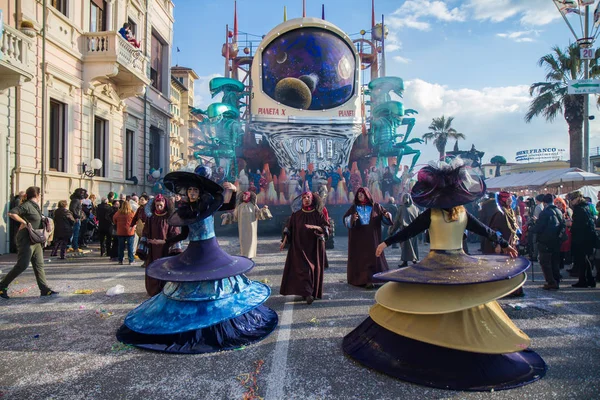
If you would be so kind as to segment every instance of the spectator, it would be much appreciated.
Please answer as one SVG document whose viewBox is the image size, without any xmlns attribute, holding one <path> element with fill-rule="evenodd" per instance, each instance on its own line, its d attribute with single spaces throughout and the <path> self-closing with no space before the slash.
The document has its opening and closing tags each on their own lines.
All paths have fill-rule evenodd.
<svg viewBox="0 0 600 400">
<path fill-rule="evenodd" d="M 108 204 L 112 206 L 113 200 L 114 202 L 115 194 L 115 193 L 111 191 L 112 192 L 109 192 L 107 196 L 108 202 Z"/>
<path fill-rule="evenodd" d="M 562 243 L 560 248 L 559 259 L 559 270 L 564 269 L 565 265 L 570 265 L 572 260 L 571 253 L 571 231 L 572 215 L 572 211 L 567 205 L 566 201 L 558 196 L 554 201 L 554 205 L 562 212 L 563 218 L 565 221 L 566 228 L 567 240 Z"/>
<path fill-rule="evenodd" d="M 164 196 L 158 193 L 152 204 L 152 215 L 148 217 L 143 227 L 142 237 L 147 238 L 148 250 L 144 265 L 146 267 L 156 260 L 169 255 L 170 247 L 175 243 L 180 232 L 180 228 L 170 225 L 168 221 L 170 214 L 169 210 L 173 207 L 167 207 L 167 201 Z M 161 292 L 165 282 L 157 279 L 151 278 L 146 273 L 145 283 L 147 292 L 149 296 L 153 296 Z"/>
<path fill-rule="evenodd" d="M 0 297 L 6 299 L 10 299 L 7 293 L 9 284 L 22 273 L 31 263 L 41 296 L 51 296 L 59 293 L 48 287 L 45 276 L 43 253 L 43 243 L 38 243 L 32 244 L 30 240 L 27 224 L 30 223 L 33 229 L 40 229 L 45 226 L 42 221 L 43 217 L 39 204 L 41 200 L 40 192 L 40 188 L 31 186 L 26 191 L 26 201 L 9 211 L 8 216 L 20 224 L 17 235 L 17 262 L 4 278 L 0 282 Z"/>
<path fill-rule="evenodd" d="M 118 200 L 114 200 L 108 217 L 110 221 L 111 225 L 111 245 L 109 255 L 111 261 L 118 261 L 118 240 L 116 228 L 116 225 L 113 220 L 114 215 L 117 213 L 120 207 L 120 203 Z"/>
<path fill-rule="evenodd" d="M 82 251 L 79 247 L 79 237 L 81 225 L 81 221 L 83 217 L 83 213 L 81 200 L 82 200 L 84 195 L 85 189 L 79 188 L 74 191 L 74 192 L 70 197 L 71 201 L 69 207 L 69 209 L 73 215 L 75 222 L 73 229 L 73 235 L 71 239 L 71 247 L 67 251 L 72 252 L 76 252 L 81 253 Z"/>
<path fill-rule="evenodd" d="M 95 194 L 93 194 L 93 193 L 89 195 L 89 199 L 91 204 L 91 212 L 95 217 L 96 215 L 97 211 L 97 206 L 96 202 L 97 198 Z"/>
<path fill-rule="evenodd" d="M 134 251 L 133 247 L 134 229 L 131 225 L 134 216 L 134 212 L 132 211 L 128 201 L 122 202 L 118 211 L 113 215 L 113 221 L 116 226 L 116 230 L 118 239 L 118 261 L 119 265 L 123 265 L 125 241 L 127 242 L 128 248 L 128 255 L 129 265 L 134 264 Z"/>
<path fill-rule="evenodd" d="M 86 190 L 82 195 L 83 199 L 81 200 L 82 214 L 81 225 L 79 235 L 79 247 L 85 249 L 89 240 L 88 235 L 88 223 L 92 215 L 91 208 L 92 203 Z"/>
<path fill-rule="evenodd" d="M 501 234 L 502 238 L 508 242 L 509 246 L 516 248 L 518 240 L 517 232 L 518 230 L 518 225 L 514 211 L 512 208 L 512 195 L 505 191 L 500 191 L 497 196 L 498 205 L 500 206 L 490 219 L 489 226 L 492 230 Z M 483 248 L 483 254 L 493 254 L 501 252 L 500 246 L 489 239 L 486 239 Z M 524 293 L 522 287 L 507 295 L 511 297 L 523 297 Z"/>
<path fill-rule="evenodd" d="M 134 249 L 137 249 L 138 244 L 139 240 L 142 236 L 144 225 L 146 218 L 146 214 L 145 207 L 148 201 L 148 195 L 143 195 L 138 199 L 137 196 L 132 196 L 130 204 L 135 201 L 135 209 L 132 205 L 132 209 L 135 214 L 131 225 L 135 227 Z M 140 258 L 136 255 L 134 257 L 136 260 Z"/>
<path fill-rule="evenodd" d="M 595 219 L 598 217 L 598 212 L 595 206 L 590 197 L 585 197 L 585 200 L 588 205 L 589 210 L 592 217 Z"/>
<path fill-rule="evenodd" d="M 566 227 L 562 213 L 553 203 L 553 196 L 550 194 L 545 194 L 543 198 L 544 208 L 540 214 L 537 222 L 531 230 L 536 234 L 538 245 L 538 253 L 539 261 L 546 283 L 543 287 L 544 290 L 558 290 L 560 279 L 559 261 L 562 229 Z"/>
<path fill-rule="evenodd" d="M 108 200 L 105 196 L 101 200 L 101 204 L 97 208 L 96 214 L 98 221 L 98 237 L 100 244 L 100 256 L 110 255 L 111 251 L 111 245 L 112 237 L 111 233 L 112 227 L 112 216 L 114 213 L 111 206 L 108 204 Z"/>
<path fill-rule="evenodd" d="M 544 194 L 538 194 L 535 198 L 535 207 L 533 211 L 533 215 L 531 219 L 531 226 L 533 227 L 537 221 L 544 207 L 543 202 Z M 533 252 L 531 258 L 532 262 L 538 261 L 538 248 L 536 234 L 532 232 L 531 236 L 532 244 L 532 250 Z M 531 232 L 535 231 L 532 228 Z"/>
<path fill-rule="evenodd" d="M 119 32 L 120 35 L 126 40 L 136 48 L 140 48 L 140 44 L 135 38 L 132 32 L 131 31 L 131 25 L 129 22 L 125 22 Z"/>
<path fill-rule="evenodd" d="M 572 242 L 573 270 L 577 271 L 579 278 L 578 282 L 572 285 L 572 287 L 579 288 L 595 287 L 596 283 L 593 277 L 590 259 L 594 251 L 594 246 L 596 237 L 594 223 L 587 203 L 580 191 L 575 191 L 568 194 L 567 197 L 573 210 L 573 219 L 571 228 Z"/>
<path fill-rule="evenodd" d="M 51 256 L 56 256 L 59 249 L 60 249 L 60 259 L 65 259 L 65 252 L 73 232 L 73 227 L 75 223 L 75 220 L 71 212 L 67 207 L 67 200 L 60 200 L 58 203 L 58 208 L 54 213 L 53 220 L 54 218 L 54 247 Z"/>
<path fill-rule="evenodd" d="M 495 193 L 493 192 L 487 192 L 487 199 L 481 202 L 481 208 L 479 212 L 478 218 L 485 226 L 490 226 L 490 222 L 492 217 L 498 210 L 498 206 L 496 202 Z M 483 254 L 484 251 L 484 247 L 486 239 L 482 235 L 480 240 L 481 246 L 480 248 Z"/>
</svg>

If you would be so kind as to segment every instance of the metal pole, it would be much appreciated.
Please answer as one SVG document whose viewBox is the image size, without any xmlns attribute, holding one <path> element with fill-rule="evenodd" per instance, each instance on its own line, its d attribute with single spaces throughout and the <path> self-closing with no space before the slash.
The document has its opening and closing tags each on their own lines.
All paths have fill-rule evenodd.
<svg viewBox="0 0 600 400">
<path fill-rule="evenodd" d="M 583 131 L 583 136 L 584 141 L 583 146 L 583 170 L 590 172 L 589 163 L 589 94 L 585 93 L 584 96 L 584 110 L 583 116 L 584 120 Z M 587 39 L 589 36 L 589 5 L 585 7 L 585 18 L 584 37 Z M 584 79 L 589 79 L 589 60 L 585 58 L 584 63 Z"/>
<path fill-rule="evenodd" d="M 382 30 L 381 35 L 381 49 L 382 47 L 381 55 L 382 53 L 381 60 L 381 76 L 384 77 L 386 76 L 385 65 L 385 31 L 384 16 L 382 13 L 382 17 L 381 30 Z"/>
</svg>

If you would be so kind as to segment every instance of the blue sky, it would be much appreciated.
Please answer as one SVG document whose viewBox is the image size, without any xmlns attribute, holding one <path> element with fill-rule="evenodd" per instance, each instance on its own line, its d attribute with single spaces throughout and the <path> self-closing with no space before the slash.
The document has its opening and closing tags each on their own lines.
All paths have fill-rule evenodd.
<svg viewBox="0 0 600 400">
<path fill-rule="evenodd" d="M 544 79 L 544 70 L 536 65 L 540 57 L 548 53 L 555 44 L 565 48 L 574 39 L 551 0 L 405 0 L 375 0 L 376 20 L 383 15 L 390 31 L 386 47 L 386 74 L 405 79 L 406 87 L 403 104 L 420 112 L 413 134 L 419 136 L 426 132 L 432 118 L 443 115 L 455 117 L 454 127 L 468 137 L 459 145 L 467 150 L 473 144 L 485 153 L 484 162 L 498 154 L 505 156 L 509 162 L 514 161 L 515 152 L 524 149 L 552 146 L 568 149 L 567 125 L 561 117 L 551 124 L 539 118 L 528 125 L 522 120 L 529 103 L 528 86 Z M 196 95 L 197 105 L 203 107 L 211 102 L 207 87 L 211 77 L 223 74 L 224 58 L 220 55 L 227 24 L 233 25 L 233 0 L 175 0 L 174 49 L 179 46 L 180 52 L 173 52 L 172 63 L 193 68 L 201 78 L 197 84 Z M 237 0 L 239 31 L 261 36 L 283 21 L 283 6 L 287 6 L 288 20 L 302 15 L 302 0 Z M 370 29 L 371 0 L 307 0 L 307 16 L 321 17 L 321 4 L 325 4 L 326 18 L 349 34 Z M 600 145 L 600 117 L 590 123 L 592 147 Z M 423 163 L 436 157 L 435 148 L 430 144 L 421 146 Z M 579 16 L 573 15 L 571 19 L 579 29 Z M 598 110 L 592 107 L 590 113 L 599 115 Z"/>
</svg>

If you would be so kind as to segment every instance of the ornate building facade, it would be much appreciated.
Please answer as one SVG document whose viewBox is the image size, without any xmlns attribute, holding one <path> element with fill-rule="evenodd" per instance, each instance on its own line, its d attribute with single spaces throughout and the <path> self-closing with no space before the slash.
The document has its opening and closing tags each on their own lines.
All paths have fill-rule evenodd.
<svg viewBox="0 0 600 400">
<path fill-rule="evenodd" d="M 33 185 L 42 187 L 43 211 L 54 209 L 59 200 L 67 200 L 75 188 L 82 187 L 101 198 L 109 192 L 124 193 L 151 191 L 146 177 L 150 168 L 169 170 L 170 88 L 170 51 L 173 35 L 173 4 L 171 0 L 0 0 L 3 26 L 0 42 L 0 151 L 4 156 L 0 176 L 0 206 L 3 210 L 0 226 L 0 254 L 8 251 L 8 219 L 6 211 L 14 194 Z M 118 31 L 126 21 L 132 26 L 130 40 L 126 40 Z M 91 169 L 94 158 L 102 162 L 101 168 Z"/>
<path fill-rule="evenodd" d="M 171 70 L 172 77 L 180 83 L 186 90 L 182 91 L 180 101 L 181 115 L 184 125 L 181 129 L 182 137 L 184 141 L 181 148 L 181 158 L 187 159 L 188 162 L 193 160 L 193 151 L 191 147 L 198 138 L 199 129 L 198 128 L 199 117 L 192 114 L 192 110 L 195 102 L 194 96 L 195 82 L 199 77 L 192 68 L 178 66 L 173 66 Z"/>
</svg>

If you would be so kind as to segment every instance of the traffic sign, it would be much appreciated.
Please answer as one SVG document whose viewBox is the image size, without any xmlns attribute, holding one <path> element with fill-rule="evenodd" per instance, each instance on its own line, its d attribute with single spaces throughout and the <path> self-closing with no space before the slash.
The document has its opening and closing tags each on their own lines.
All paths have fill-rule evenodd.
<svg viewBox="0 0 600 400">
<path fill-rule="evenodd" d="M 577 94 L 600 93 L 600 79 L 581 79 L 577 80 L 568 80 L 568 94 Z"/>
<path fill-rule="evenodd" d="M 591 60 L 595 59 L 595 49 L 591 47 L 587 48 L 581 48 L 580 51 L 580 59 L 583 60 Z"/>
</svg>

